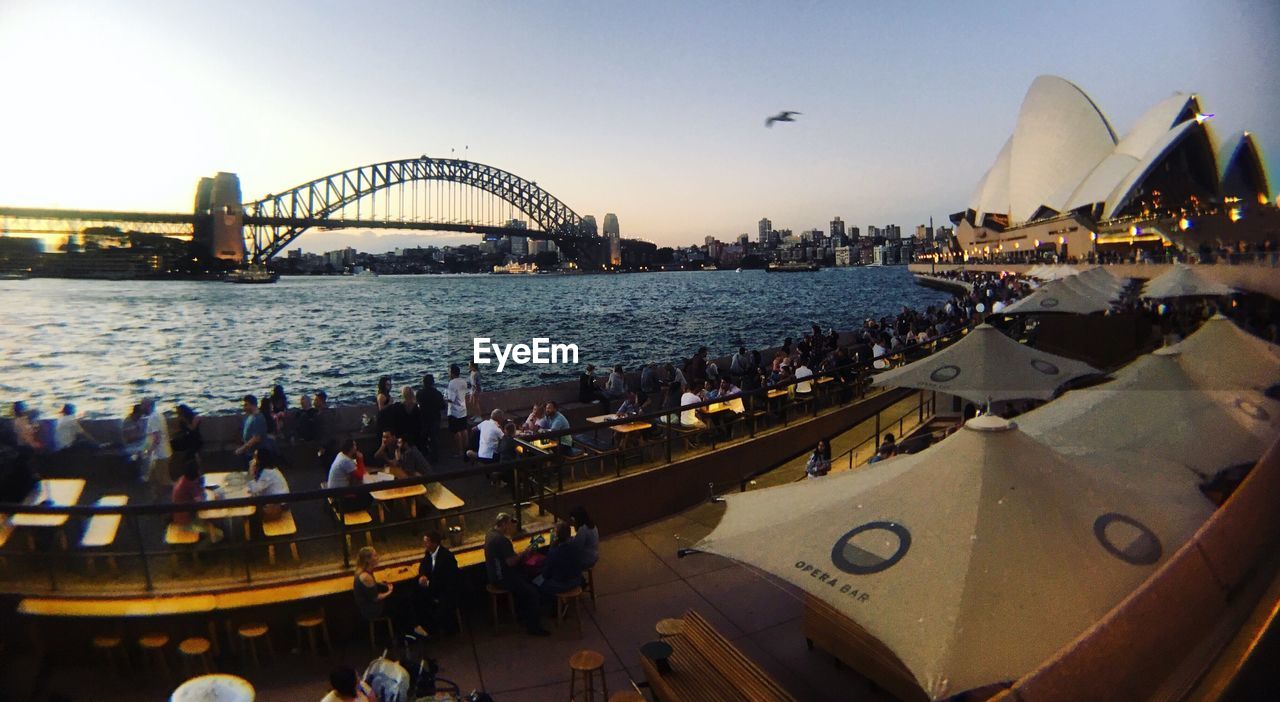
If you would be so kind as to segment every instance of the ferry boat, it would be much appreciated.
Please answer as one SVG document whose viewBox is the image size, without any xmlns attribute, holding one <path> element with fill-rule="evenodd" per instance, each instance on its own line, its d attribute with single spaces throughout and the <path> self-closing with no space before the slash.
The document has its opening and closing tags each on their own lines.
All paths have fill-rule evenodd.
<svg viewBox="0 0 1280 702">
<path fill-rule="evenodd" d="M 223 280 L 230 283 L 247 284 L 269 284 L 278 282 L 278 274 L 268 270 L 264 267 L 260 266 L 250 266 L 249 268 L 232 271 L 226 274 Z"/>
<path fill-rule="evenodd" d="M 770 263 L 766 270 L 769 272 L 815 272 L 820 269 L 818 265 L 811 263 L 794 262 Z"/>
</svg>

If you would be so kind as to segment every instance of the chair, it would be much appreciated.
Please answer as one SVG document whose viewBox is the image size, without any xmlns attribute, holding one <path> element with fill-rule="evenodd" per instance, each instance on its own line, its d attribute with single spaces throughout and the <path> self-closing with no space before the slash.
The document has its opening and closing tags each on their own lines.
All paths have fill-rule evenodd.
<svg viewBox="0 0 1280 702">
<path fill-rule="evenodd" d="M 596 604 L 596 592 L 594 582 L 594 567 L 590 567 L 586 569 L 584 578 L 585 584 L 582 589 L 589 594 L 593 610 L 593 612 Z"/>
<path fill-rule="evenodd" d="M 598 673 L 602 691 L 601 701 L 609 698 L 606 678 L 604 674 L 604 659 L 603 655 L 595 651 L 583 649 L 577 652 L 569 660 L 571 671 L 570 702 L 574 702 L 578 699 L 576 693 L 579 674 L 583 678 L 584 698 L 586 702 L 595 702 L 595 675 Z"/>
<path fill-rule="evenodd" d="M 170 522 L 166 528 L 164 539 L 166 544 L 173 547 L 189 547 L 194 562 L 199 565 L 199 556 L 195 547 L 198 543 L 201 531 L 197 528 L 192 528 L 192 525 L 186 525 Z M 172 555 L 173 566 L 176 570 L 178 566 L 178 555 L 176 551 Z"/>
<path fill-rule="evenodd" d="M 507 599 L 509 608 L 513 619 L 517 618 L 514 596 L 511 592 L 499 586 L 492 584 L 486 584 L 486 591 L 490 594 L 491 602 L 491 607 L 493 624 L 496 630 L 498 623 L 498 598 L 504 595 Z"/>
<path fill-rule="evenodd" d="M 314 611 L 301 613 L 295 616 L 295 623 L 297 634 L 299 653 L 308 650 L 319 656 L 319 641 L 322 639 L 328 653 L 332 656 L 333 650 L 323 609 Z M 307 644 L 304 650 L 303 639 L 305 633 Z"/>
<path fill-rule="evenodd" d="M 241 640 L 242 652 L 247 654 L 252 661 L 255 667 L 261 667 L 260 660 L 257 649 L 258 641 L 263 641 L 267 652 L 274 661 L 275 656 L 273 644 L 269 636 L 269 629 L 267 625 L 260 623 L 247 623 L 240 625 L 237 629 L 237 633 Z"/>
<path fill-rule="evenodd" d="M 113 634 L 103 634 L 93 637 L 92 642 L 92 647 L 99 658 L 105 662 L 108 668 L 115 673 L 128 668 L 128 657 L 123 648 L 123 637 Z"/>
<path fill-rule="evenodd" d="M 294 535 L 298 531 L 292 514 L 289 510 L 285 510 L 275 519 L 263 519 L 262 525 L 264 536 L 268 538 L 274 538 Z M 290 539 L 289 545 L 294 562 L 301 562 L 296 541 Z M 269 564 L 274 565 L 276 561 L 275 548 L 275 543 L 268 543 Z"/>
<path fill-rule="evenodd" d="M 373 522 L 373 516 L 366 510 L 341 511 L 337 502 L 332 498 L 327 499 L 332 516 L 346 527 L 362 526 Z M 367 546 L 373 547 L 372 531 L 368 530 L 364 531 Z M 348 550 L 351 550 L 351 536 L 347 532 L 344 536 Z M 321 481 L 320 490 L 328 489 L 327 481 Z"/>
<path fill-rule="evenodd" d="M 182 640 L 177 648 L 180 654 L 184 672 L 190 674 L 198 662 L 200 671 L 206 674 L 214 673 L 214 665 L 211 653 L 211 644 L 209 640 L 201 637 L 193 637 Z"/>
<path fill-rule="evenodd" d="M 556 594 L 556 612 L 557 628 L 566 615 L 571 606 L 578 625 L 580 636 L 582 631 L 581 611 L 578 604 L 584 593 L 582 587 L 576 587 L 567 591 Z"/>
<path fill-rule="evenodd" d="M 160 670 L 168 676 L 169 671 L 167 655 L 165 648 L 169 641 L 169 636 L 162 633 L 150 633 L 139 637 L 138 644 L 141 654 L 141 661 L 145 667 L 150 665 Z"/>
</svg>

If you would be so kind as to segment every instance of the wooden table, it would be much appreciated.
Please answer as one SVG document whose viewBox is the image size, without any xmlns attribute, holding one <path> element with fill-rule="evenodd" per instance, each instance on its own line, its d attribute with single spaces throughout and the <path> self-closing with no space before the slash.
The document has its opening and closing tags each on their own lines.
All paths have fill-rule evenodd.
<svg viewBox="0 0 1280 702">
<path fill-rule="evenodd" d="M 217 485 L 217 490 L 206 488 L 206 501 L 216 501 L 222 499 L 234 499 L 250 497 L 248 486 L 249 477 L 247 472 L 216 472 L 204 474 L 205 485 Z M 256 513 L 257 509 L 254 505 L 232 508 L 210 508 L 197 511 L 197 515 L 202 519 L 208 520 L 227 519 L 229 531 L 234 518 L 242 518 L 244 540 L 248 542 L 251 538 L 249 518 Z"/>
<path fill-rule="evenodd" d="M 416 518 L 417 514 L 416 506 L 417 502 L 415 498 L 427 494 L 428 490 L 423 484 L 415 484 L 381 490 L 371 491 L 370 495 L 377 503 L 379 521 L 385 521 L 385 514 L 384 503 L 402 500 L 409 500 L 409 509 L 411 516 Z M 398 477 L 390 472 L 367 473 L 364 480 L 366 484 L 373 484 L 395 480 Z"/>
<path fill-rule="evenodd" d="M 532 439 L 525 439 L 517 437 L 515 443 L 542 454 L 549 454 L 558 447 L 559 442 L 554 440 Z"/>
<path fill-rule="evenodd" d="M 638 436 L 638 433 L 652 428 L 653 424 L 642 421 L 636 421 L 623 424 L 614 425 L 609 427 L 614 433 L 615 438 L 617 439 L 616 448 L 620 450 L 628 449 L 633 437 Z"/>
<path fill-rule="evenodd" d="M 48 502 L 50 506 L 72 506 L 76 504 L 87 482 L 82 479 L 46 479 L 39 482 L 35 491 L 23 503 L 34 507 Z M 64 551 L 68 548 L 66 536 L 62 529 L 70 516 L 66 514 L 14 514 L 10 521 L 14 527 L 56 528 L 60 545 Z M 36 550 L 34 534 L 28 531 L 28 544 L 31 550 Z"/>
</svg>

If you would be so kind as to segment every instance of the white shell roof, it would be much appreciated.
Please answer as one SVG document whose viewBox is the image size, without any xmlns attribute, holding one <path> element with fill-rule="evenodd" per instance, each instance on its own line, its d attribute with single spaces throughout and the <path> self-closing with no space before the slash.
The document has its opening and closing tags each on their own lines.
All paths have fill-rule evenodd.
<svg viewBox="0 0 1280 702">
<path fill-rule="evenodd" d="M 981 222 L 984 215 L 992 212 L 1004 214 L 1008 213 L 1009 195 L 1009 169 L 1013 138 L 1011 136 L 1005 143 L 995 161 L 983 179 L 974 195 L 971 207 L 976 213 L 975 221 Z"/>
<path fill-rule="evenodd" d="M 1166 153 L 1182 141 L 1199 124 L 1192 119 L 1182 123 L 1172 130 L 1165 133 L 1163 137 L 1152 145 L 1140 163 L 1128 173 L 1126 177 L 1118 183 L 1106 199 L 1106 204 L 1102 215 L 1104 219 L 1112 218 L 1115 212 L 1125 205 L 1141 181 Z"/>
<path fill-rule="evenodd" d="M 1147 155 L 1154 145 L 1182 120 L 1178 120 L 1179 116 L 1186 116 L 1190 120 L 1199 110 L 1197 97 L 1181 93 L 1176 93 L 1151 108 L 1142 116 L 1130 131 L 1115 147 L 1115 151 L 1139 159 Z M 1183 115 L 1189 110 L 1191 115 Z"/>
<path fill-rule="evenodd" d="M 1072 83 L 1055 76 L 1039 76 L 1034 80 L 1023 101 L 1012 140 L 1010 165 L 1008 214 L 1013 222 L 1025 222 L 1043 205 L 1053 206 L 1048 200 L 1059 194 L 1064 199 L 1115 146 L 1115 136 L 1106 119 L 1085 93 Z"/>
</svg>

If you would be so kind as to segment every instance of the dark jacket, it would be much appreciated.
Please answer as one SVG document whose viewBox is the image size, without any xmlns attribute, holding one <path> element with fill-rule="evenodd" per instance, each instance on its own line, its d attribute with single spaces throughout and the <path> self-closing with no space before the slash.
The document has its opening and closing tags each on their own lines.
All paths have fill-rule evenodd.
<svg viewBox="0 0 1280 702">
<path fill-rule="evenodd" d="M 438 601 L 455 601 L 460 588 L 460 577 L 456 558 L 448 549 L 440 544 L 436 559 L 435 569 L 432 568 L 430 553 L 425 553 L 419 565 L 418 576 L 427 576 L 429 583 L 426 592 L 432 598 Z"/>
</svg>

